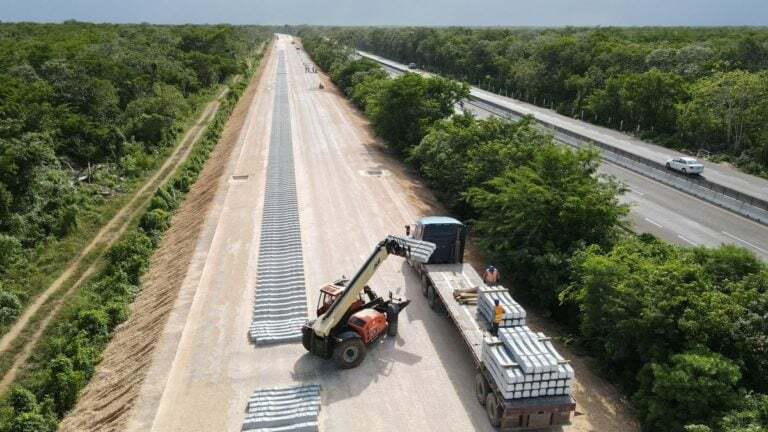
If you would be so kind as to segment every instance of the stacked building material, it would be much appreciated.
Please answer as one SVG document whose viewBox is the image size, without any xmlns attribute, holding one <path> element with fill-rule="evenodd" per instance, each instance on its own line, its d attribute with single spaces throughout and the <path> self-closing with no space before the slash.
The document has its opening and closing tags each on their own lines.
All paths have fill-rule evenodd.
<svg viewBox="0 0 768 432">
<path fill-rule="evenodd" d="M 505 399 L 518 399 L 570 395 L 571 391 L 571 383 L 574 376 L 573 368 L 563 359 L 543 333 L 534 333 L 526 326 L 500 329 L 498 338 L 486 337 L 483 342 L 482 360 Z"/>
<path fill-rule="evenodd" d="M 478 305 L 479 287 L 475 286 L 476 287 L 453 289 L 453 297 L 459 304 L 468 305 Z"/>
<path fill-rule="evenodd" d="M 503 307 L 505 312 L 499 327 L 513 327 L 525 325 L 526 311 L 512 298 L 507 289 L 501 286 L 490 287 L 484 286 L 479 287 L 478 308 L 478 313 L 489 323 L 493 321 L 495 308 L 495 300 L 499 300 L 500 305 Z"/>
<path fill-rule="evenodd" d="M 320 393 L 320 386 L 315 384 L 294 387 L 256 390 L 249 400 L 246 410 L 246 415 L 242 429 L 243 431 L 268 432 L 318 432 L 318 418 L 321 400 Z"/>
</svg>

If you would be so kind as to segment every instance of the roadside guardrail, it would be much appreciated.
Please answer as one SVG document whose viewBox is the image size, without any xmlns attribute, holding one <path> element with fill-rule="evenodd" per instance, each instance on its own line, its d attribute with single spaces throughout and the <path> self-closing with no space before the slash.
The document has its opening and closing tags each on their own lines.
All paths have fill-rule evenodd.
<svg viewBox="0 0 768 432">
<path fill-rule="evenodd" d="M 551 132 L 556 140 L 571 146 L 580 148 L 587 147 L 597 148 L 604 160 L 647 177 L 678 190 L 762 224 L 768 225 L 768 201 L 744 193 L 698 176 L 687 176 L 669 170 L 662 164 L 603 142 L 590 138 L 532 116 L 542 129 Z M 502 105 L 476 94 L 468 96 L 471 103 L 484 105 L 481 108 L 500 116 L 517 120 L 526 115 L 508 106 Z M 385 66 L 403 72 L 411 72 L 407 68 L 391 63 L 384 62 L 363 52 L 357 51 L 361 55 Z"/>
<path fill-rule="evenodd" d="M 736 190 L 710 181 L 698 176 L 686 176 L 667 169 L 664 165 L 614 146 L 586 137 L 572 131 L 542 121 L 533 117 L 542 129 L 550 132 L 555 139 L 568 145 L 579 148 L 590 147 L 597 148 L 600 152 L 603 159 L 688 194 L 768 226 L 768 201 L 763 200 Z M 502 116 L 517 119 L 521 118 L 526 114 L 518 112 L 513 109 L 475 95 L 469 95 L 470 102 L 482 104 L 481 108 Z"/>
</svg>

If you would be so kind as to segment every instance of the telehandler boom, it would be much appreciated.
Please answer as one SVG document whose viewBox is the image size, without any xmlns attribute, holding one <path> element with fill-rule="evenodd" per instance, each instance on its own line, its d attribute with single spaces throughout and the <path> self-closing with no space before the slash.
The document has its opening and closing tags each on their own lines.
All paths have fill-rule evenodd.
<svg viewBox="0 0 768 432">
<path fill-rule="evenodd" d="M 409 259 L 410 261 L 426 263 L 435 249 L 434 244 L 409 238 L 389 236 L 375 246 L 372 253 L 351 280 L 342 279 L 322 287 L 317 308 L 317 319 L 308 322 L 302 329 L 302 343 L 309 352 L 324 358 L 333 358 L 340 368 L 353 368 L 359 365 L 365 357 L 368 345 L 386 332 L 390 336 L 396 336 L 398 315 L 411 301 L 393 297 L 391 292 L 387 300 L 376 295 L 367 284 L 382 263 L 390 254 Z"/>
</svg>

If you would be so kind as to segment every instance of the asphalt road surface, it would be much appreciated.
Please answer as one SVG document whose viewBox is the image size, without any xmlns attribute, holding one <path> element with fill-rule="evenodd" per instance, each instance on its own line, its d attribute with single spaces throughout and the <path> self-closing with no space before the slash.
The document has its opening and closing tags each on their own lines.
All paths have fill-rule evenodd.
<svg viewBox="0 0 768 432">
<path fill-rule="evenodd" d="M 768 227 L 701 200 L 619 166 L 606 162 L 600 168 L 601 173 L 613 176 L 625 184 L 630 190 L 620 199 L 631 206 L 630 221 L 634 230 L 639 233 L 649 233 L 673 243 L 685 246 L 702 246 L 714 247 L 724 244 L 733 244 L 747 249 L 764 261 L 768 261 Z M 473 93 L 477 92 L 526 112 L 535 113 L 537 117 L 544 118 L 548 121 L 557 121 L 581 133 L 585 133 L 585 128 L 594 128 L 604 140 L 606 135 L 616 136 L 623 143 L 622 147 L 647 157 L 663 162 L 666 155 L 682 155 L 671 150 L 643 142 L 611 130 L 570 119 L 548 110 L 472 87 Z M 765 180 L 739 172 L 729 167 L 706 163 L 706 177 L 716 181 L 758 196 L 768 193 L 768 184 Z M 480 118 L 496 115 L 480 106 L 465 101 L 464 107 Z M 367 53 L 365 54 L 385 63 L 383 68 L 393 75 L 402 74 L 400 70 L 386 65 L 405 66 L 395 62 Z M 723 181 L 722 177 L 728 177 L 730 181 Z"/>
<path fill-rule="evenodd" d="M 512 98 L 499 95 L 473 86 L 470 92 L 504 106 L 508 106 L 521 113 L 534 115 L 539 120 L 564 128 L 654 161 L 663 165 L 670 158 L 688 155 L 667 148 L 643 141 L 615 130 L 592 124 L 565 116 L 548 109 Z M 747 174 L 725 164 L 718 164 L 702 161 L 705 167 L 703 177 L 722 185 L 764 200 L 768 200 L 768 180 Z M 369 53 L 364 54 L 385 64 L 389 64 L 401 70 L 407 66 Z"/>
<path fill-rule="evenodd" d="M 218 188 L 215 210 L 205 216 L 209 234 L 201 236 L 191 267 L 203 269 L 187 275 L 129 421 L 129 430 L 184 431 L 239 431 L 242 425 L 248 397 L 257 389 L 301 383 L 322 384 L 321 431 L 493 431 L 474 395 L 474 364 L 460 336 L 446 317 L 433 314 L 420 294 L 419 281 L 401 259 L 395 257 L 384 263 L 370 285 L 384 296 L 389 290 L 414 300 L 401 316 L 398 337 L 380 340 L 358 369 L 341 371 L 330 363 L 307 354 L 299 343 L 255 347 L 248 339 L 248 329 L 252 318 L 266 166 L 275 89 L 277 57 L 285 51 L 307 296 L 312 317 L 320 286 L 342 274 L 351 275 L 386 234 L 403 232 L 403 226 L 423 215 L 440 213 L 431 195 L 393 159 L 382 152 L 363 119 L 321 75 L 304 72 L 305 56 L 282 35 L 263 62 L 264 74 L 246 120 L 242 144 L 233 153 L 229 175 Z M 637 429 L 613 388 L 591 373 L 580 359 L 574 359 L 577 376 L 574 392 L 580 414 L 566 431 L 632 431 Z M 317 89 L 321 78 L 327 89 Z"/>
</svg>

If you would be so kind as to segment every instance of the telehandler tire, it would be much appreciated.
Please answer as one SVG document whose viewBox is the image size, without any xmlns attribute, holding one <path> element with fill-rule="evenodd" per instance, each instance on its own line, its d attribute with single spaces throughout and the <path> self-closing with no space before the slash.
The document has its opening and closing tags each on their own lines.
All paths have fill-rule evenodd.
<svg viewBox="0 0 768 432">
<path fill-rule="evenodd" d="M 358 337 L 351 337 L 345 339 L 336 345 L 333 352 L 333 358 L 338 367 L 342 369 L 349 369 L 357 367 L 364 359 L 366 355 L 366 347 L 362 340 Z"/>
<path fill-rule="evenodd" d="M 302 344 L 307 351 L 310 352 L 312 351 L 311 347 L 312 333 L 312 327 L 314 320 L 307 322 L 303 328 L 302 326 Z"/>
<path fill-rule="evenodd" d="M 387 319 L 388 323 L 387 334 L 390 337 L 396 337 L 398 329 L 398 324 L 399 312 L 396 306 L 389 305 L 387 309 Z"/>
</svg>

